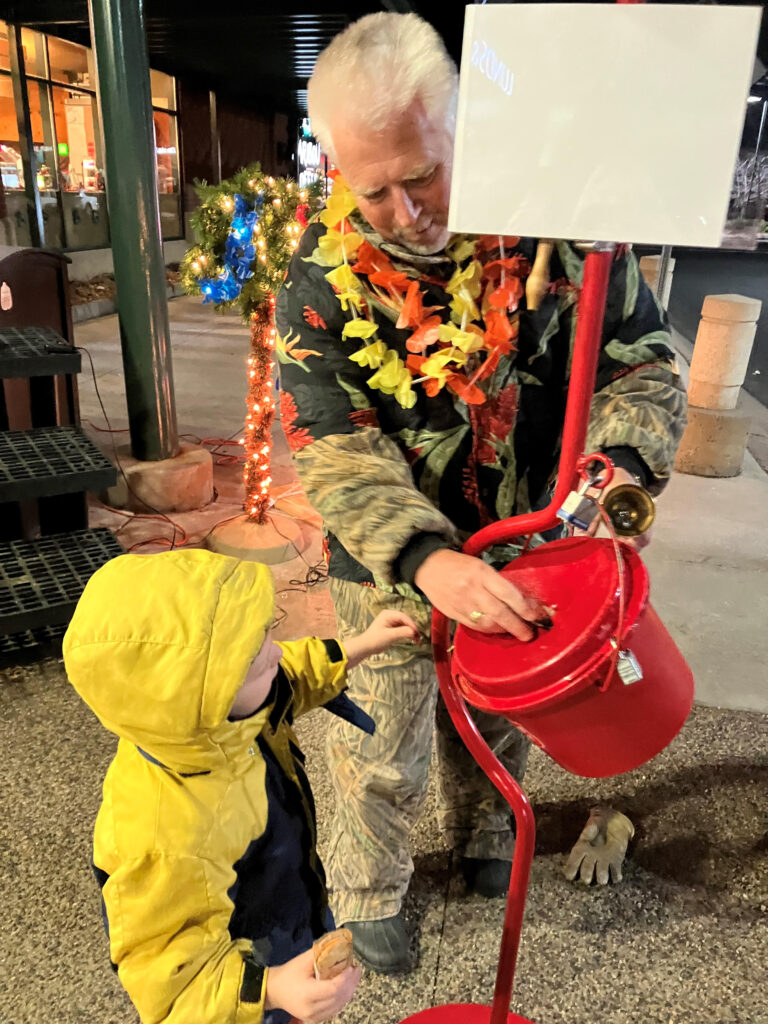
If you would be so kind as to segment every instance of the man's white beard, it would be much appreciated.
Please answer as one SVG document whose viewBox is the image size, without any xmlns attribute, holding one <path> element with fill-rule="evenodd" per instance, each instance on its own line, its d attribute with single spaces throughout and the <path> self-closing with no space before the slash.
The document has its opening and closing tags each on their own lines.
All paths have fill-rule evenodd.
<svg viewBox="0 0 768 1024">
<path fill-rule="evenodd" d="M 420 244 L 401 237 L 396 238 L 396 243 L 417 255 L 434 255 L 443 251 L 454 234 L 445 228 L 437 242 L 429 244 Z"/>
</svg>

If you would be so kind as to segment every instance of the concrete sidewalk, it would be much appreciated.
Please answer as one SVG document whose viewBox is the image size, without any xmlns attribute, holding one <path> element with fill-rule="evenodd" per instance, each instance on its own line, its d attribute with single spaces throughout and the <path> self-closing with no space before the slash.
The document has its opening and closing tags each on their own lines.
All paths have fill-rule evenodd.
<svg viewBox="0 0 768 1024">
<path fill-rule="evenodd" d="M 643 555 L 651 574 L 653 603 L 691 665 L 696 681 L 696 699 L 710 705 L 767 712 L 768 704 L 768 476 L 750 452 L 746 452 L 741 476 L 725 479 L 704 478 L 675 473 L 659 501 L 653 542 Z M 768 436 L 768 410 L 745 392 L 741 397 L 752 417 L 752 442 L 754 446 Z M 676 334 L 681 372 L 686 380 L 691 348 L 683 338 Z"/>
<path fill-rule="evenodd" d="M 768 786 L 768 718 L 760 714 L 699 706 L 675 742 L 649 765 L 616 779 L 593 781 L 570 776 L 534 749 L 525 783 L 536 813 L 538 833 L 513 1009 L 542 1024 L 768 1024 L 764 966 L 768 961 L 768 836 L 765 823 Z M 4 781 L 0 791 L 0 885 L 3 895 L 3 926 L 0 930 L 0 1024 L 137 1024 L 138 1019 L 109 966 L 98 895 L 90 867 L 92 829 L 103 777 L 116 743 L 75 696 L 58 661 L 0 673 L 0 740 Z M 766 608 L 758 571 L 766 561 L 764 517 L 768 496 L 766 476 L 749 460 L 744 475 L 728 482 L 676 476 L 659 504 L 659 521 L 648 557 L 655 605 L 695 668 L 700 700 L 730 707 L 763 706 Z M 409 977 L 365 976 L 356 998 L 339 1020 L 344 1024 L 395 1024 L 411 1013 L 451 1000 L 490 1002 L 504 909 L 503 902 L 467 896 L 435 826 L 433 786 L 411 841 L 416 871 L 404 908 L 421 960 Z M 247 334 L 235 318 L 215 316 L 192 299 L 177 299 L 170 306 L 180 431 L 202 437 L 236 434 L 242 419 Z M 621 886 L 597 889 L 565 882 L 561 865 L 595 800 L 610 800 L 630 814 L 638 829 Z M 325 586 L 302 587 L 308 565 L 298 558 L 278 568 L 283 637 L 334 632 L 333 612 Z M 78 326 L 76 339 L 91 350 L 112 428 L 126 426 L 117 323 L 114 316 Z M 317 803 L 321 852 L 326 854 L 334 802 L 323 753 L 328 716 L 321 710 L 297 722 Z M 217 502 L 202 512 L 176 516 L 194 541 L 240 505 L 240 466 L 216 465 Z M 276 429 L 274 478 L 285 487 L 295 480 L 285 443 Z M 90 376 L 81 377 L 82 416 L 104 427 Z M 120 535 L 125 544 L 168 530 L 167 524 L 147 520 L 129 524 Z M 126 520 L 93 503 L 93 518 L 119 528 Z M 319 530 L 308 525 L 307 563 L 319 557 Z"/>
</svg>

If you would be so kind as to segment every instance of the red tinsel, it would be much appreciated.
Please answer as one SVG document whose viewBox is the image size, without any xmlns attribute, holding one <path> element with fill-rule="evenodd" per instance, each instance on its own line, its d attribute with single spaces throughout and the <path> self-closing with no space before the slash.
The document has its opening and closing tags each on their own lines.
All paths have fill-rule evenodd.
<svg viewBox="0 0 768 1024">
<path fill-rule="evenodd" d="M 251 316 L 250 333 L 250 355 L 248 360 L 249 380 L 245 434 L 243 441 L 246 459 L 243 479 L 245 484 L 245 512 L 248 519 L 256 523 L 262 523 L 266 521 L 270 500 L 271 429 L 275 414 L 275 403 L 272 394 L 272 373 L 274 369 L 275 329 L 274 322 L 275 296 L 270 294 Z"/>
</svg>

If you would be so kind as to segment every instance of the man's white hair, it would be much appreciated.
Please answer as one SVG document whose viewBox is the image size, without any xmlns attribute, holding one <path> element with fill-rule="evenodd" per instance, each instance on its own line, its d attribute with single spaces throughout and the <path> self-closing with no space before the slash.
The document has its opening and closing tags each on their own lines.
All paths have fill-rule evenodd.
<svg viewBox="0 0 768 1024">
<path fill-rule="evenodd" d="M 349 26 L 332 41 L 319 57 L 308 87 L 308 104 L 313 133 L 326 153 L 335 163 L 335 155 L 330 125 L 335 116 L 351 117 L 364 123 L 374 131 L 389 125 L 417 99 L 421 100 L 429 117 L 437 121 L 444 119 L 448 131 L 452 133 L 455 127 L 458 75 L 456 67 L 437 31 L 417 15 L 380 12 L 363 17 Z"/>
</svg>

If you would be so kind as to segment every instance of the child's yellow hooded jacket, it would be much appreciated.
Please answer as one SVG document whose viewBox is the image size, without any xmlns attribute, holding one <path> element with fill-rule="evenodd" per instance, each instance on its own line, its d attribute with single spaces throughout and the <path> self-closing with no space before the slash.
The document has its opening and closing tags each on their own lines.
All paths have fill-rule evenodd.
<svg viewBox="0 0 768 1024">
<path fill-rule="evenodd" d="M 105 780 L 94 840 L 94 866 L 102 891 L 112 961 L 144 1024 L 255 1024 L 263 1019 L 264 963 L 281 963 L 302 951 L 330 925 L 323 870 L 316 852 L 314 806 L 291 724 L 292 717 L 330 701 L 346 684 L 346 657 L 336 641 L 305 640 L 283 644 L 282 665 L 266 705 L 246 720 L 228 721 L 230 706 L 273 620 L 273 583 L 267 567 L 197 550 L 147 556 L 125 555 L 105 565 L 89 581 L 64 641 L 64 657 L 70 681 L 106 727 L 121 738 Z"/>
</svg>

